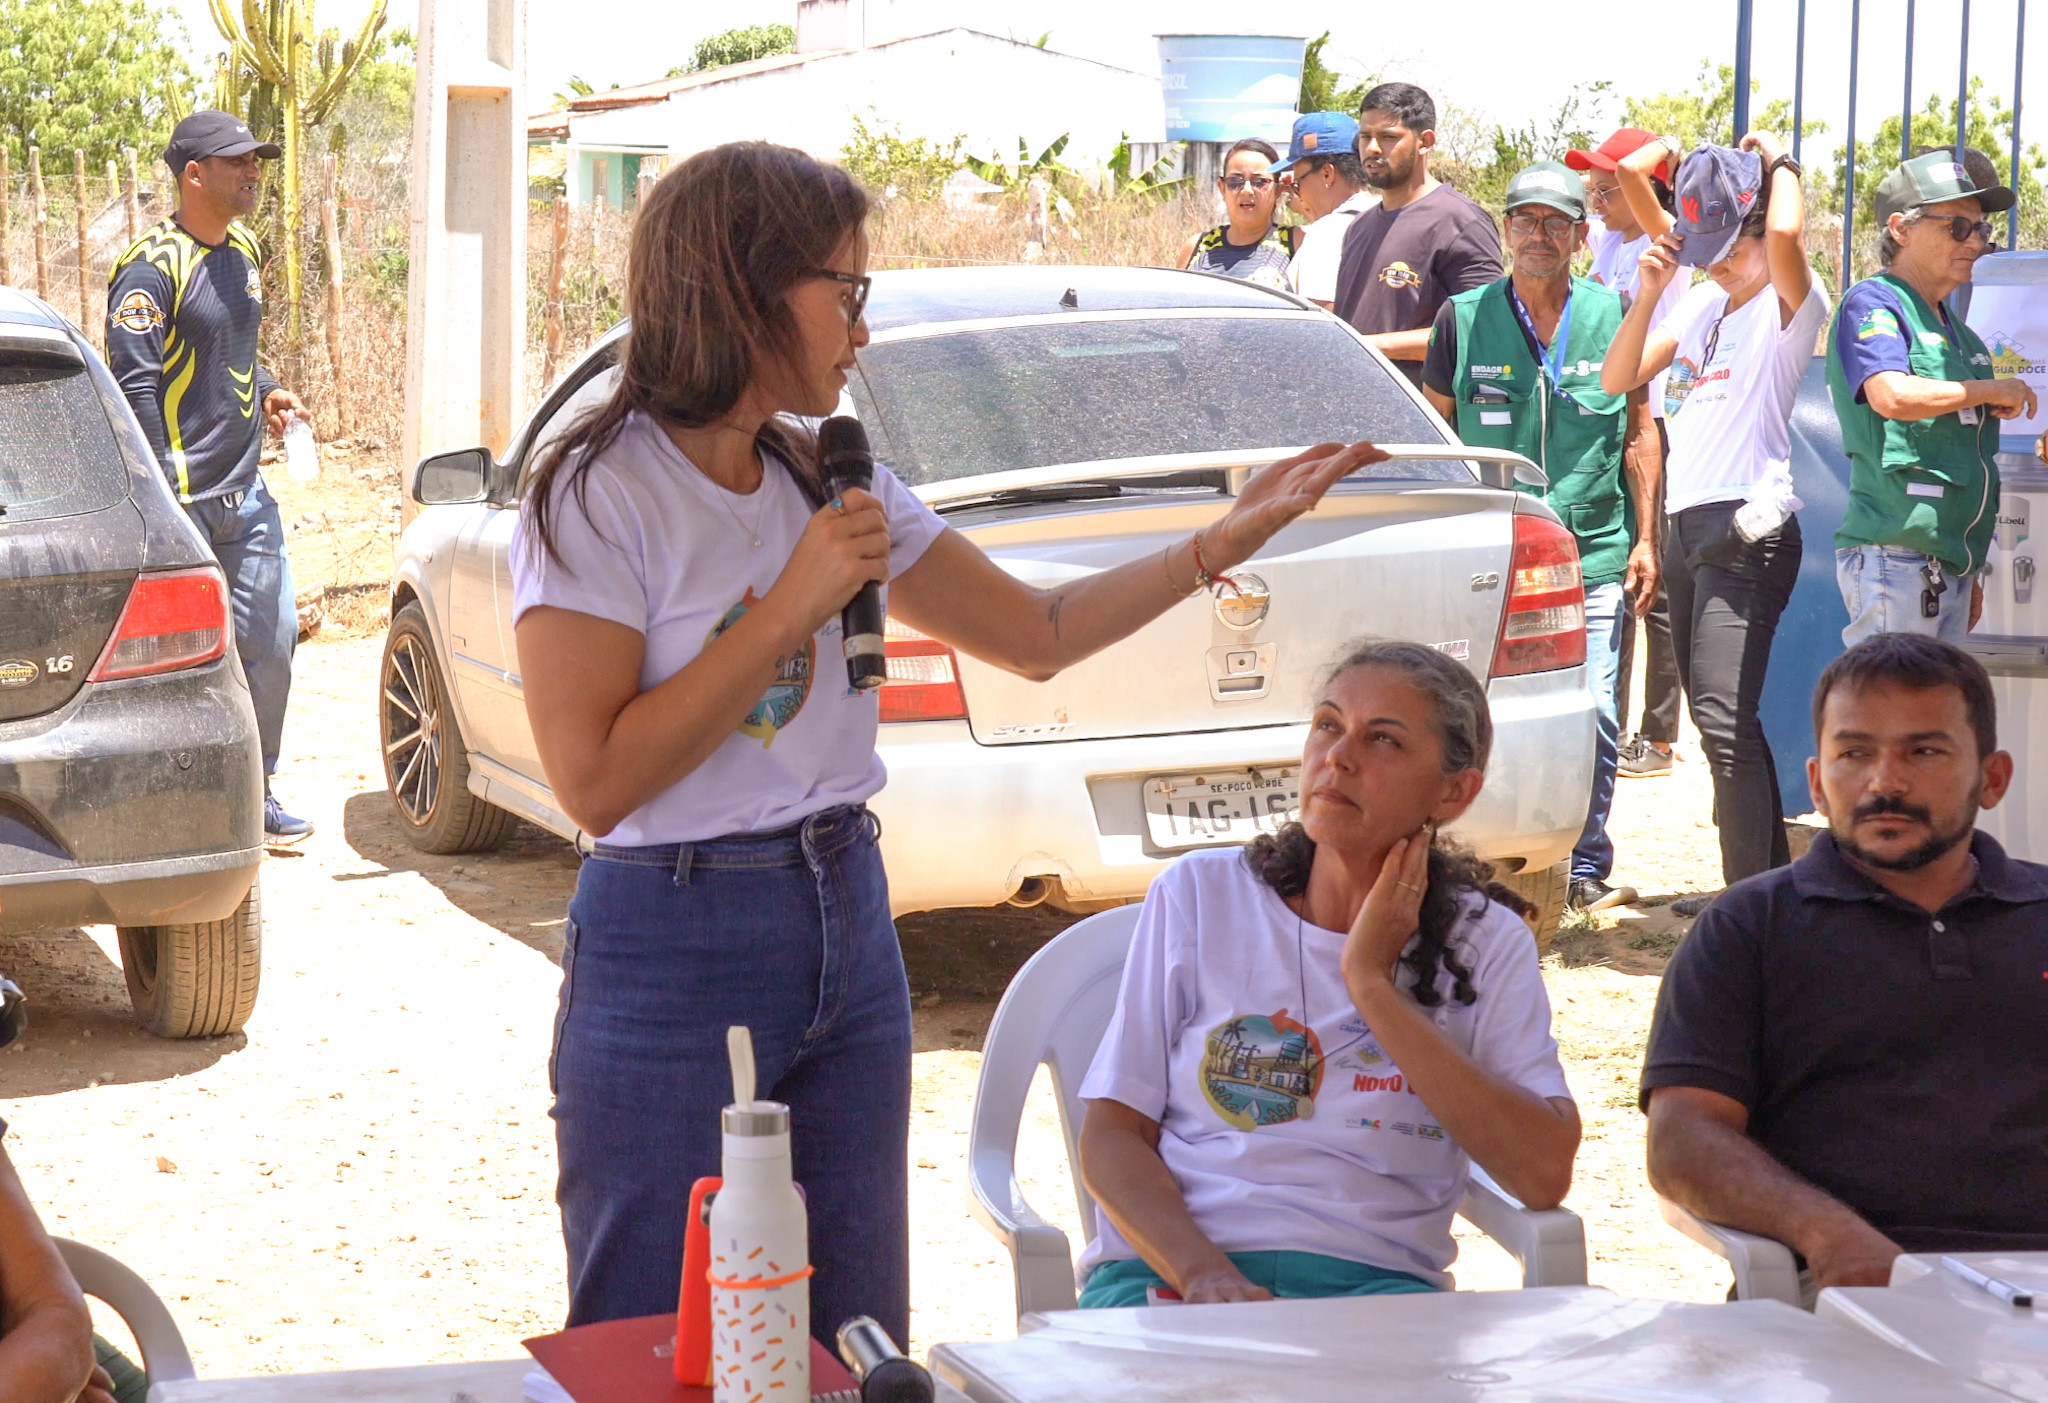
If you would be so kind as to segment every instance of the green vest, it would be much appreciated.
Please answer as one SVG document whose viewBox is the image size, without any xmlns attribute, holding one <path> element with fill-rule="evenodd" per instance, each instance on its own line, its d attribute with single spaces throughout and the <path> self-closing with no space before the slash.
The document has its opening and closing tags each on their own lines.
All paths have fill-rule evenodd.
<svg viewBox="0 0 2048 1403">
<path fill-rule="evenodd" d="M 1568 398 L 1553 392 L 1547 370 L 1525 337 L 1508 294 L 1512 279 L 1506 278 L 1452 297 L 1458 341 L 1452 388 L 1458 433 L 1466 444 L 1515 450 L 1543 467 L 1550 480 L 1547 488 L 1522 487 L 1551 506 L 1576 539 L 1587 587 L 1622 581 L 1635 530 L 1634 511 L 1622 474 L 1627 421 L 1626 396 L 1605 393 L 1600 386 L 1601 364 L 1624 315 L 1620 294 L 1588 279 L 1573 277 L 1569 297 L 1570 326 L 1557 388 Z"/>
<path fill-rule="evenodd" d="M 2000 484 L 1995 458 L 1999 442 L 1999 422 L 1984 405 L 1968 411 L 1978 422 L 1965 423 L 1964 410 L 1918 421 L 1888 420 L 1861 399 L 1846 380 L 1839 344 L 1840 335 L 1886 334 L 1885 328 L 1839 326 L 1829 340 L 1826 374 L 1852 469 L 1848 507 L 1834 540 L 1837 549 L 1865 545 L 1901 547 L 1931 556 L 1953 573 L 1967 576 L 1981 567 L 1996 524 Z M 1904 312 L 1903 335 L 1913 376 L 1955 382 L 1995 378 L 1990 355 L 1983 341 L 1956 315 L 1945 321 L 1910 285 L 1889 273 L 1875 276 L 1896 294 Z"/>
</svg>

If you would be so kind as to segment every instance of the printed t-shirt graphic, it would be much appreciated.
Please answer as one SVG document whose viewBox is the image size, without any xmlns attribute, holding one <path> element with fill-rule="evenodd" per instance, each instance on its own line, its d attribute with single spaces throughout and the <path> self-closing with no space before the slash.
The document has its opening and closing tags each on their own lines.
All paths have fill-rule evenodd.
<svg viewBox="0 0 2048 1403">
<path fill-rule="evenodd" d="M 761 740 L 764 748 L 772 745 L 777 733 L 795 720 L 809 697 L 814 677 L 816 642 L 814 637 L 806 639 L 801 649 L 779 659 L 777 675 L 761 699 L 744 717 L 738 728 L 740 733 Z M 760 600 L 750 586 L 742 599 L 728 610 L 705 640 L 707 646 L 742 617 Z"/>
<path fill-rule="evenodd" d="M 1242 1131 L 1310 1117 L 1323 1075 L 1321 1044 L 1313 1030 L 1288 1017 L 1285 1009 L 1270 1015 L 1239 1015 L 1213 1028 L 1207 1037 L 1207 1055 L 1202 1068 L 1202 1090 L 1210 1105 L 1227 1121 Z"/>
</svg>

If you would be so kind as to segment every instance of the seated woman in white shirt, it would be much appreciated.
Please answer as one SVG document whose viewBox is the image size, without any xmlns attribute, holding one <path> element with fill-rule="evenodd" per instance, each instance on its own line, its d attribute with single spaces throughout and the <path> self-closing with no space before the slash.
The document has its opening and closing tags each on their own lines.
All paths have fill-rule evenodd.
<svg viewBox="0 0 2048 1403">
<path fill-rule="evenodd" d="M 1098 1205 L 1098 1235 L 1082 1257 L 1082 1307 L 1143 1304 L 1152 1288 L 1200 1302 L 1441 1290 L 1456 1250 L 1449 1230 L 1473 1160 L 1530 1208 L 1554 1208 L 1566 1195 L 1582 1128 L 1550 1035 L 1550 1012 L 1529 927 L 1485 891 L 1491 869 L 1436 838 L 1479 794 L 1493 733 L 1484 690 L 1466 667 L 1418 643 L 1365 641 L 1334 667 L 1313 714 L 1301 772 L 1302 820 L 1248 847 L 1190 853 L 1158 877 L 1146 898 L 1123 977 L 1117 1010 L 1080 1092 L 1087 1103 L 1079 1168 Z"/>
</svg>

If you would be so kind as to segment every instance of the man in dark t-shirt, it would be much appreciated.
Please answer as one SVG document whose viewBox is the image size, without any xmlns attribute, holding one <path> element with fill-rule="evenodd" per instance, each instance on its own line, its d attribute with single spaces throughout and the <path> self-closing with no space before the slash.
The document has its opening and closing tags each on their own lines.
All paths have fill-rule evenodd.
<svg viewBox="0 0 2048 1403">
<path fill-rule="evenodd" d="M 1333 308 L 1419 386 L 1433 318 L 1448 297 L 1493 282 L 1502 276 L 1501 244 L 1494 221 L 1478 204 L 1429 175 L 1429 154 L 1434 144 L 1435 108 L 1429 93 L 1409 83 L 1384 83 L 1365 94 L 1359 124 L 1359 153 L 1368 186 L 1379 192 L 1382 204 L 1355 217 L 1344 239 Z"/>
<path fill-rule="evenodd" d="M 1925 635 L 1885 634 L 1861 642 L 1828 666 L 1815 690 L 1817 757 L 1807 761 L 1813 800 L 1830 825 L 1799 861 L 1734 884 L 1701 915 L 1665 972 L 1642 1079 L 1652 1186 L 1705 1220 L 1775 1238 L 1804 1257 L 1803 1287 L 1885 1284 L 1900 1252 L 2048 1249 L 2048 867 L 2011 858 L 1973 822 L 2005 795 L 2014 759 L 1996 747 L 1993 695 L 1983 666 L 1954 645 Z"/>
</svg>

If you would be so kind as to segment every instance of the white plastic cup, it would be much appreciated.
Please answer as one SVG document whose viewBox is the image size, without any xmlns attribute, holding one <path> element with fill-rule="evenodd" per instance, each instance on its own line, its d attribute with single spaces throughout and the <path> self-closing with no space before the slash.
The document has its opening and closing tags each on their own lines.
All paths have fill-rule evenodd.
<svg viewBox="0 0 2048 1403">
<path fill-rule="evenodd" d="M 293 413 L 288 420 L 283 439 L 288 474 L 293 481 L 311 482 L 319 476 L 319 460 L 312 427 L 309 420 L 301 414 Z"/>
</svg>

